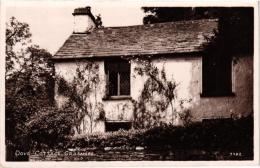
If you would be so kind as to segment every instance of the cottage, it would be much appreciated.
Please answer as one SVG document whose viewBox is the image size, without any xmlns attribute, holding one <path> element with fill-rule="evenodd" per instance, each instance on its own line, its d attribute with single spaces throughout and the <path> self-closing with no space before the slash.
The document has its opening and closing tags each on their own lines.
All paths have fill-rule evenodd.
<svg viewBox="0 0 260 168">
<path fill-rule="evenodd" d="M 140 75 L 136 72 L 136 68 L 143 65 L 137 59 L 148 58 L 154 66 L 158 68 L 158 71 L 164 71 L 167 81 L 175 82 L 176 86 L 172 107 L 166 106 L 164 110 L 155 109 L 155 111 L 164 111 L 160 121 L 169 122 L 176 124 L 182 124 L 182 112 L 188 110 L 192 121 L 201 121 L 205 119 L 240 117 L 249 115 L 253 110 L 253 55 L 241 55 L 236 59 L 217 59 L 203 56 L 204 47 L 208 42 L 205 37 L 212 37 L 218 26 L 218 20 L 214 19 L 171 22 L 154 24 L 119 27 L 105 27 L 97 28 L 89 7 L 75 9 L 73 14 L 74 18 L 74 31 L 54 56 L 53 59 L 55 63 L 55 73 L 63 77 L 66 81 L 71 82 L 75 76 L 77 67 L 84 64 L 86 60 L 90 60 L 99 66 L 96 72 L 100 78 L 99 82 L 95 88 L 95 95 L 90 94 L 88 100 L 97 102 L 102 105 L 104 116 L 104 120 L 94 120 L 94 124 L 89 125 L 91 118 L 87 116 L 83 118 L 78 133 L 99 132 L 112 131 L 122 128 L 127 129 L 131 128 L 138 115 L 138 110 L 135 109 L 134 102 L 139 102 L 148 77 Z M 59 94 L 56 87 L 55 101 L 60 108 L 65 104 L 67 100 L 65 96 Z M 159 98 L 155 94 L 153 98 L 163 102 L 165 97 Z M 152 104 L 149 111 L 154 111 Z M 144 120 L 146 116 L 141 116 Z"/>
</svg>

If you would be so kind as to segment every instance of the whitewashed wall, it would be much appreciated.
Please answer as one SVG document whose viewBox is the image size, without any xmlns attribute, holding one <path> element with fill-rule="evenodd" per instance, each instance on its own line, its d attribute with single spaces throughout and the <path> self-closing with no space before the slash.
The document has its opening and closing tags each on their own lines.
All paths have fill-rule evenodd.
<svg viewBox="0 0 260 168">
<path fill-rule="evenodd" d="M 233 62 L 232 72 L 233 84 L 232 88 L 236 96 L 230 97 L 202 97 L 200 96 L 202 89 L 202 57 L 194 57 L 188 56 L 186 57 L 159 59 L 154 60 L 153 62 L 160 70 L 164 66 L 166 74 L 168 80 L 173 80 L 178 84 L 177 91 L 177 98 L 175 106 L 177 112 L 181 112 L 182 109 L 178 106 L 180 100 L 190 100 L 190 102 L 185 104 L 185 108 L 190 109 L 193 121 L 198 121 L 207 118 L 216 118 L 231 117 L 231 115 L 240 117 L 249 115 L 249 113 L 253 111 L 253 61 L 252 57 L 240 57 L 235 65 Z M 133 107 L 130 100 L 103 100 L 105 93 L 105 80 L 104 61 L 98 61 L 96 62 L 99 66 L 99 73 L 101 81 L 97 89 L 97 95 L 96 97 L 98 102 L 102 102 L 107 120 L 133 120 Z M 146 78 L 138 75 L 134 73 L 134 69 L 138 64 L 132 60 L 131 65 L 131 95 L 132 99 L 138 100 Z M 55 65 L 56 74 L 64 77 L 68 82 L 72 81 L 75 74 L 76 64 L 71 62 L 57 62 Z M 58 106 L 61 107 L 66 102 L 66 98 L 56 93 L 55 98 Z M 105 132 L 104 123 L 100 122 L 95 124 L 94 132 Z M 171 111 L 172 110 L 168 109 L 168 115 L 166 115 L 165 122 L 170 121 Z M 84 133 L 89 132 L 87 128 L 82 125 L 82 129 Z M 181 121 L 177 117 L 176 124 L 181 124 Z M 88 118 L 85 118 L 85 124 L 88 123 Z"/>
</svg>

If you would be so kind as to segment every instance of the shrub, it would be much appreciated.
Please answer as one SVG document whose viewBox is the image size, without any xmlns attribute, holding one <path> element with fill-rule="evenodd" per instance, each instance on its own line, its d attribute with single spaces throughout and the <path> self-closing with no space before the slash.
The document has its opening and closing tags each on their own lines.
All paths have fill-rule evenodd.
<svg viewBox="0 0 260 168">
<path fill-rule="evenodd" d="M 55 107 L 46 107 L 41 109 L 31 118 L 27 124 L 30 139 L 33 143 L 37 149 L 42 147 L 45 146 L 52 147 L 57 146 L 58 143 L 61 143 L 65 141 L 68 135 L 69 136 L 72 132 L 72 128 L 74 124 L 73 115 L 74 112 L 70 109 L 69 108 L 65 109 L 58 109 Z"/>
<path fill-rule="evenodd" d="M 144 143 L 148 148 L 152 148 L 157 146 L 164 147 L 169 147 L 173 149 L 193 149 L 216 150 L 236 150 L 251 151 L 252 153 L 253 147 L 253 117 L 247 117 L 237 120 L 219 120 L 214 122 L 210 122 L 194 123 L 186 127 L 181 126 L 177 127 L 172 125 L 166 125 L 152 128 L 144 133 Z"/>
<path fill-rule="evenodd" d="M 160 126 L 154 127 L 148 130 L 143 129 L 141 130 L 133 130 L 125 131 L 121 130 L 116 132 L 112 132 L 88 135 L 73 137 L 69 140 L 66 147 L 68 148 L 75 147 L 93 147 L 97 148 L 112 147 L 124 146 L 129 147 L 143 146 L 150 150 L 157 149 L 162 150 L 166 149 L 175 150 L 190 150 L 194 149 L 210 151 L 243 151 L 252 154 L 253 152 L 253 117 L 247 117 L 237 120 L 218 120 L 211 122 L 201 122 L 189 124 L 188 126 L 176 126 L 167 124 L 163 124 Z"/>
<path fill-rule="evenodd" d="M 121 130 L 114 132 L 99 133 L 95 133 L 84 135 L 79 135 L 75 137 L 71 137 L 67 144 L 67 147 L 93 147 L 97 148 L 110 147 L 118 147 L 125 146 L 129 147 L 138 146 L 142 145 L 143 139 L 143 135 L 145 131 L 146 130 L 141 129 L 137 130 L 131 129 L 133 130 L 124 131 L 126 130 Z"/>
</svg>

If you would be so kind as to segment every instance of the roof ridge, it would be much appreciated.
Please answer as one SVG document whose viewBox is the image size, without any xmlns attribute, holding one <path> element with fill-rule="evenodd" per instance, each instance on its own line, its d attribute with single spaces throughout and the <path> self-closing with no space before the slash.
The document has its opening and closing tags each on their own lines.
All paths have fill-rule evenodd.
<svg viewBox="0 0 260 168">
<path fill-rule="evenodd" d="M 202 19 L 186 20 L 179 21 L 169 22 L 156 23 L 150 24 L 134 25 L 124 26 L 105 27 L 102 27 L 94 29 L 93 32 L 98 31 L 113 29 L 129 28 L 142 27 L 152 27 L 160 25 L 167 25 L 172 24 L 176 25 L 181 24 L 194 23 L 198 22 L 196 23 L 209 22 L 216 22 L 220 19 L 214 18 L 216 19 Z M 74 33 L 71 35 L 85 35 L 88 33 Z"/>
<path fill-rule="evenodd" d="M 215 22 L 219 20 L 220 19 L 215 18 L 213 19 L 200 19 L 184 20 L 177 21 L 165 22 L 157 23 L 147 24 L 135 25 L 123 26 L 119 26 L 103 27 L 97 29 L 113 28 L 119 28 L 130 27 L 149 26 L 156 25 L 171 24 L 189 23 L 192 22 L 206 22 L 204 21 L 211 22 Z"/>
</svg>

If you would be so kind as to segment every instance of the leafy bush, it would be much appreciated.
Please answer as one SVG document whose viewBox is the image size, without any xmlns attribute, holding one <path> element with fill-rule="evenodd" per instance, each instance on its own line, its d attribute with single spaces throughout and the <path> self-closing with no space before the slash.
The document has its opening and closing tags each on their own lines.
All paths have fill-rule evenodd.
<svg viewBox="0 0 260 168">
<path fill-rule="evenodd" d="M 193 149 L 216 150 L 236 150 L 251 151 L 252 153 L 253 147 L 253 117 L 247 117 L 237 120 L 217 120 L 212 122 L 194 123 L 186 127 L 178 127 L 170 125 L 164 125 L 160 127 L 155 127 L 145 132 L 144 137 L 144 143 L 148 148 L 152 148 L 157 146 L 164 147 L 169 147 L 173 149 Z"/>
<path fill-rule="evenodd" d="M 27 124 L 30 139 L 34 144 L 37 149 L 43 147 L 41 146 L 47 145 L 48 147 L 52 147 L 57 146 L 57 144 L 64 142 L 68 136 L 72 133 L 72 129 L 74 124 L 74 118 L 73 120 L 74 112 L 74 111 L 68 108 L 66 109 L 58 109 L 54 107 L 46 107 L 41 109 L 31 118 Z"/>
<path fill-rule="evenodd" d="M 131 129 L 133 130 L 124 131 L 126 130 L 121 130 L 114 132 L 99 133 L 95 133 L 84 135 L 79 135 L 75 137 L 71 137 L 71 138 L 68 142 L 66 147 L 93 147 L 97 148 L 112 147 L 123 147 L 121 146 L 130 147 L 138 146 L 142 145 L 143 139 L 143 135 L 145 131 L 146 130 L 141 129 L 137 130 Z"/>
<path fill-rule="evenodd" d="M 203 150 L 234 151 L 243 151 L 252 154 L 253 150 L 253 117 L 247 117 L 237 120 L 218 120 L 211 122 L 202 122 L 190 124 L 187 126 L 177 126 L 166 124 L 160 126 L 154 127 L 148 130 L 135 130 L 112 132 L 80 136 L 71 138 L 67 143 L 66 147 L 69 148 L 74 147 L 78 147 L 82 148 L 87 147 L 93 147 L 97 148 L 110 147 L 124 146 L 128 147 L 143 146 L 149 149 L 168 149 L 175 150 L 196 149 Z"/>
</svg>

